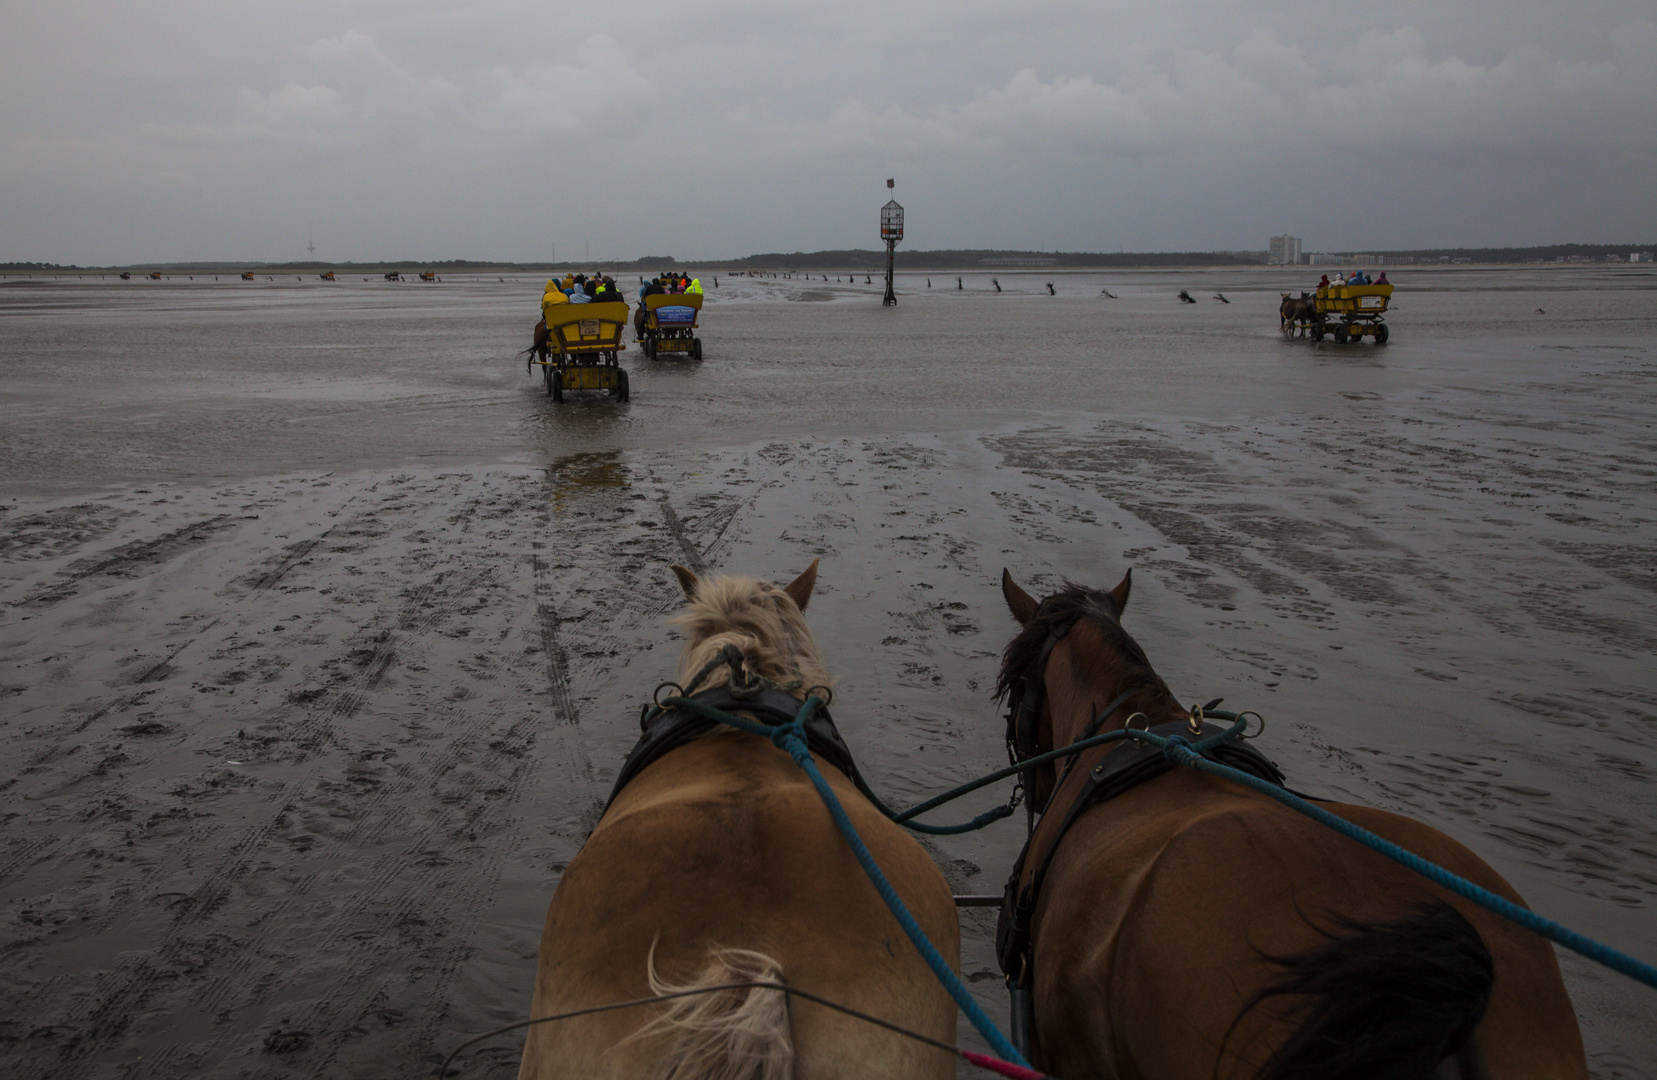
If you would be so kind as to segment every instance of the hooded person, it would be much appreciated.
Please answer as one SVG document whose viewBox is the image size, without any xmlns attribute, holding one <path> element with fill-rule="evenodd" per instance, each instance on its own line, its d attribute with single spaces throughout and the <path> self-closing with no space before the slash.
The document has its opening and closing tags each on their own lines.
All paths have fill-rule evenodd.
<svg viewBox="0 0 1657 1080">
<path fill-rule="evenodd" d="M 557 287 L 557 281 L 551 281 L 548 285 L 541 302 L 543 317 L 541 327 L 537 328 L 537 348 L 541 339 L 541 334 L 554 324 L 554 311 L 568 303 L 568 298 Z"/>
<path fill-rule="evenodd" d="M 699 279 L 691 279 L 685 290 L 686 293 L 693 293 L 699 295 L 703 294 L 703 288 Z"/>
</svg>

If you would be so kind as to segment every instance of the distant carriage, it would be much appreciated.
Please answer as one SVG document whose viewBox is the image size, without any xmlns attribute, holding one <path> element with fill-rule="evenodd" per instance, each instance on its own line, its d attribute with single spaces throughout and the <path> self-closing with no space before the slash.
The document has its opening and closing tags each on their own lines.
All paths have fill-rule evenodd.
<svg viewBox="0 0 1657 1080">
<path fill-rule="evenodd" d="M 1360 342 L 1364 336 L 1372 337 L 1377 345 L 1388 342 L 1389 331 L 1384 319 L 1394 287 L 1390 284 L 1332 284 L 1318 288 L 1313 300 L 1315 307 L 1310 330 L 1313 341 L 1321 340 L 1327 332 L 1335 343 Z"/>
<path fill-rule="evenodd" d="M 696 333 L 703 297 L 701 292 L 687 292 L 678 294 L 653 294 L 644 297 L 637 325 L 642 351 L 647 358 L 656 359 L 680 354 L 696 361 L 702 360 L 702 343 Z"/>
</svg>

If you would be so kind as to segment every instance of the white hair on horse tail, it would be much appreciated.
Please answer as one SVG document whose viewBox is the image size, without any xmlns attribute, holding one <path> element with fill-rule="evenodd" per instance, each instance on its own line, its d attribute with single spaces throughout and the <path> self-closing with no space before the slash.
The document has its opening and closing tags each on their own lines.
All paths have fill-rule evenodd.
<svg viewBox="0 0 1657 1080">
<path fill-rule="evenodd" d="M 758 988 L 703 993 L 665 1003 L 663 1013 L 634 1035 L 634 1039 L 667 1034 L 671 1046 L 650 1080 L 791 1080 L 795 1054 L 791 1037 L 788 998 L 782 991 Z M 648 982 L 654 994 L 662 995 L 739 982 L 783 982 L 781 963 L 760 952 L 735 948 L 713 949 L 704 968 L 690 982 L 674 983 L 661 978 L 654 967 L 654 946 L 647 961 Z"/>
</svg>

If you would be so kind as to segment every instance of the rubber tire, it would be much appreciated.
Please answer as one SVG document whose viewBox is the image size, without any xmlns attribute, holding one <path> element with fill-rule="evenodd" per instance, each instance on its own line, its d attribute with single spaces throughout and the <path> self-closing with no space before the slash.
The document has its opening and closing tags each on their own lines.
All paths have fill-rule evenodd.
<svg viewBox="0 0 1657 1080">
<path fill-rule="evenodd" d="M 643 356 L 647 359 L 655 359 L 656 353 L 654 338 L 646 338 L 642 345 Z"/>
<path fill-rule="evenodd" d="M 626 402 L 630 400 L 630 389 L 628 373 L 623 369 L 618 368 L 616 373 L 617 377 L 617 383 L 613 392 L 616 402 Z"/>
<path fill-rule="evenodd" d="M 555 403 L 563 403 L 563 388 L 561 374 L 553 369 L 549 369 L 549 393 Z"/>
<path fill-rule="evenodd" d="M 691 355 L 693 360 L 697 362 L 702 362 L 703 356 L 702 343 L 699 338 L 694 338 Z"/>
<path fill-rule="evenodd" d="M 1383 323 L 1376 326 L 1375 331 L 1375 340 L 1377 345 L 1385 345 L 1389 337 L 1389 330 L 1386 324 Z"/>
<path fill-rule="evenodd" d="M 1348 333 L 1345 325 L 1337 325 L 1334 329 L 1332 333 L 1333 342 L 1338 345 L 1342 345 L 1348 343 Z"/>
</svg>

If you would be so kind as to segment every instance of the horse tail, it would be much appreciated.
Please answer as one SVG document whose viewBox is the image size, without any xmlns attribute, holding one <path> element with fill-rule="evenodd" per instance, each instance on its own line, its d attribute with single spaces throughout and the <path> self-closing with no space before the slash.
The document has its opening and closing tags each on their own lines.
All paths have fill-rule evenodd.
<svg viewBox="0 0 1657 1080">
<path fill-rule="evenodd" d="M 1494 978 L 1491 954 L 1475 928 L 1455 909 L 1444 905 L 1393 921 L 1369 923 L 1340 919 L 1337 933 L 1322 931 L 1330 942 L 1294 955 L 1268 958 L 1282 970 L 1280 976 L 1255 994 L 1238 1017 L 1271 998 L 1297 998 L 1302 1020 L 1255 1074 L 1255 1080 L 1307 1080 L 1337 1076 L 1347 1080 L 1429 1080 L 1442 1061 L 1461 1052 L 1486 1010 Z"/>
<path fill-rule="evenodd" d="M 787 996 L 781 991 L 755 987 L 707 992 L 666 1002 L 663 1013 L 638 1033 L 638 1037 L 665 1033 L 671 1035 L 671 1047 L 653 1075 L 653 1080 L 787 1080 L 793 1073 L 794 1056 Z M 663 995 L 746 982 L 783 983 L 781 963 L 762 953 L 745 949 L 725 948 L 713 950 L 705 967 L 689 983 L 671 983 L 659 977 L 654 966 L 654 948 L 646 965 L 652 993 Z"/>
</svg>

